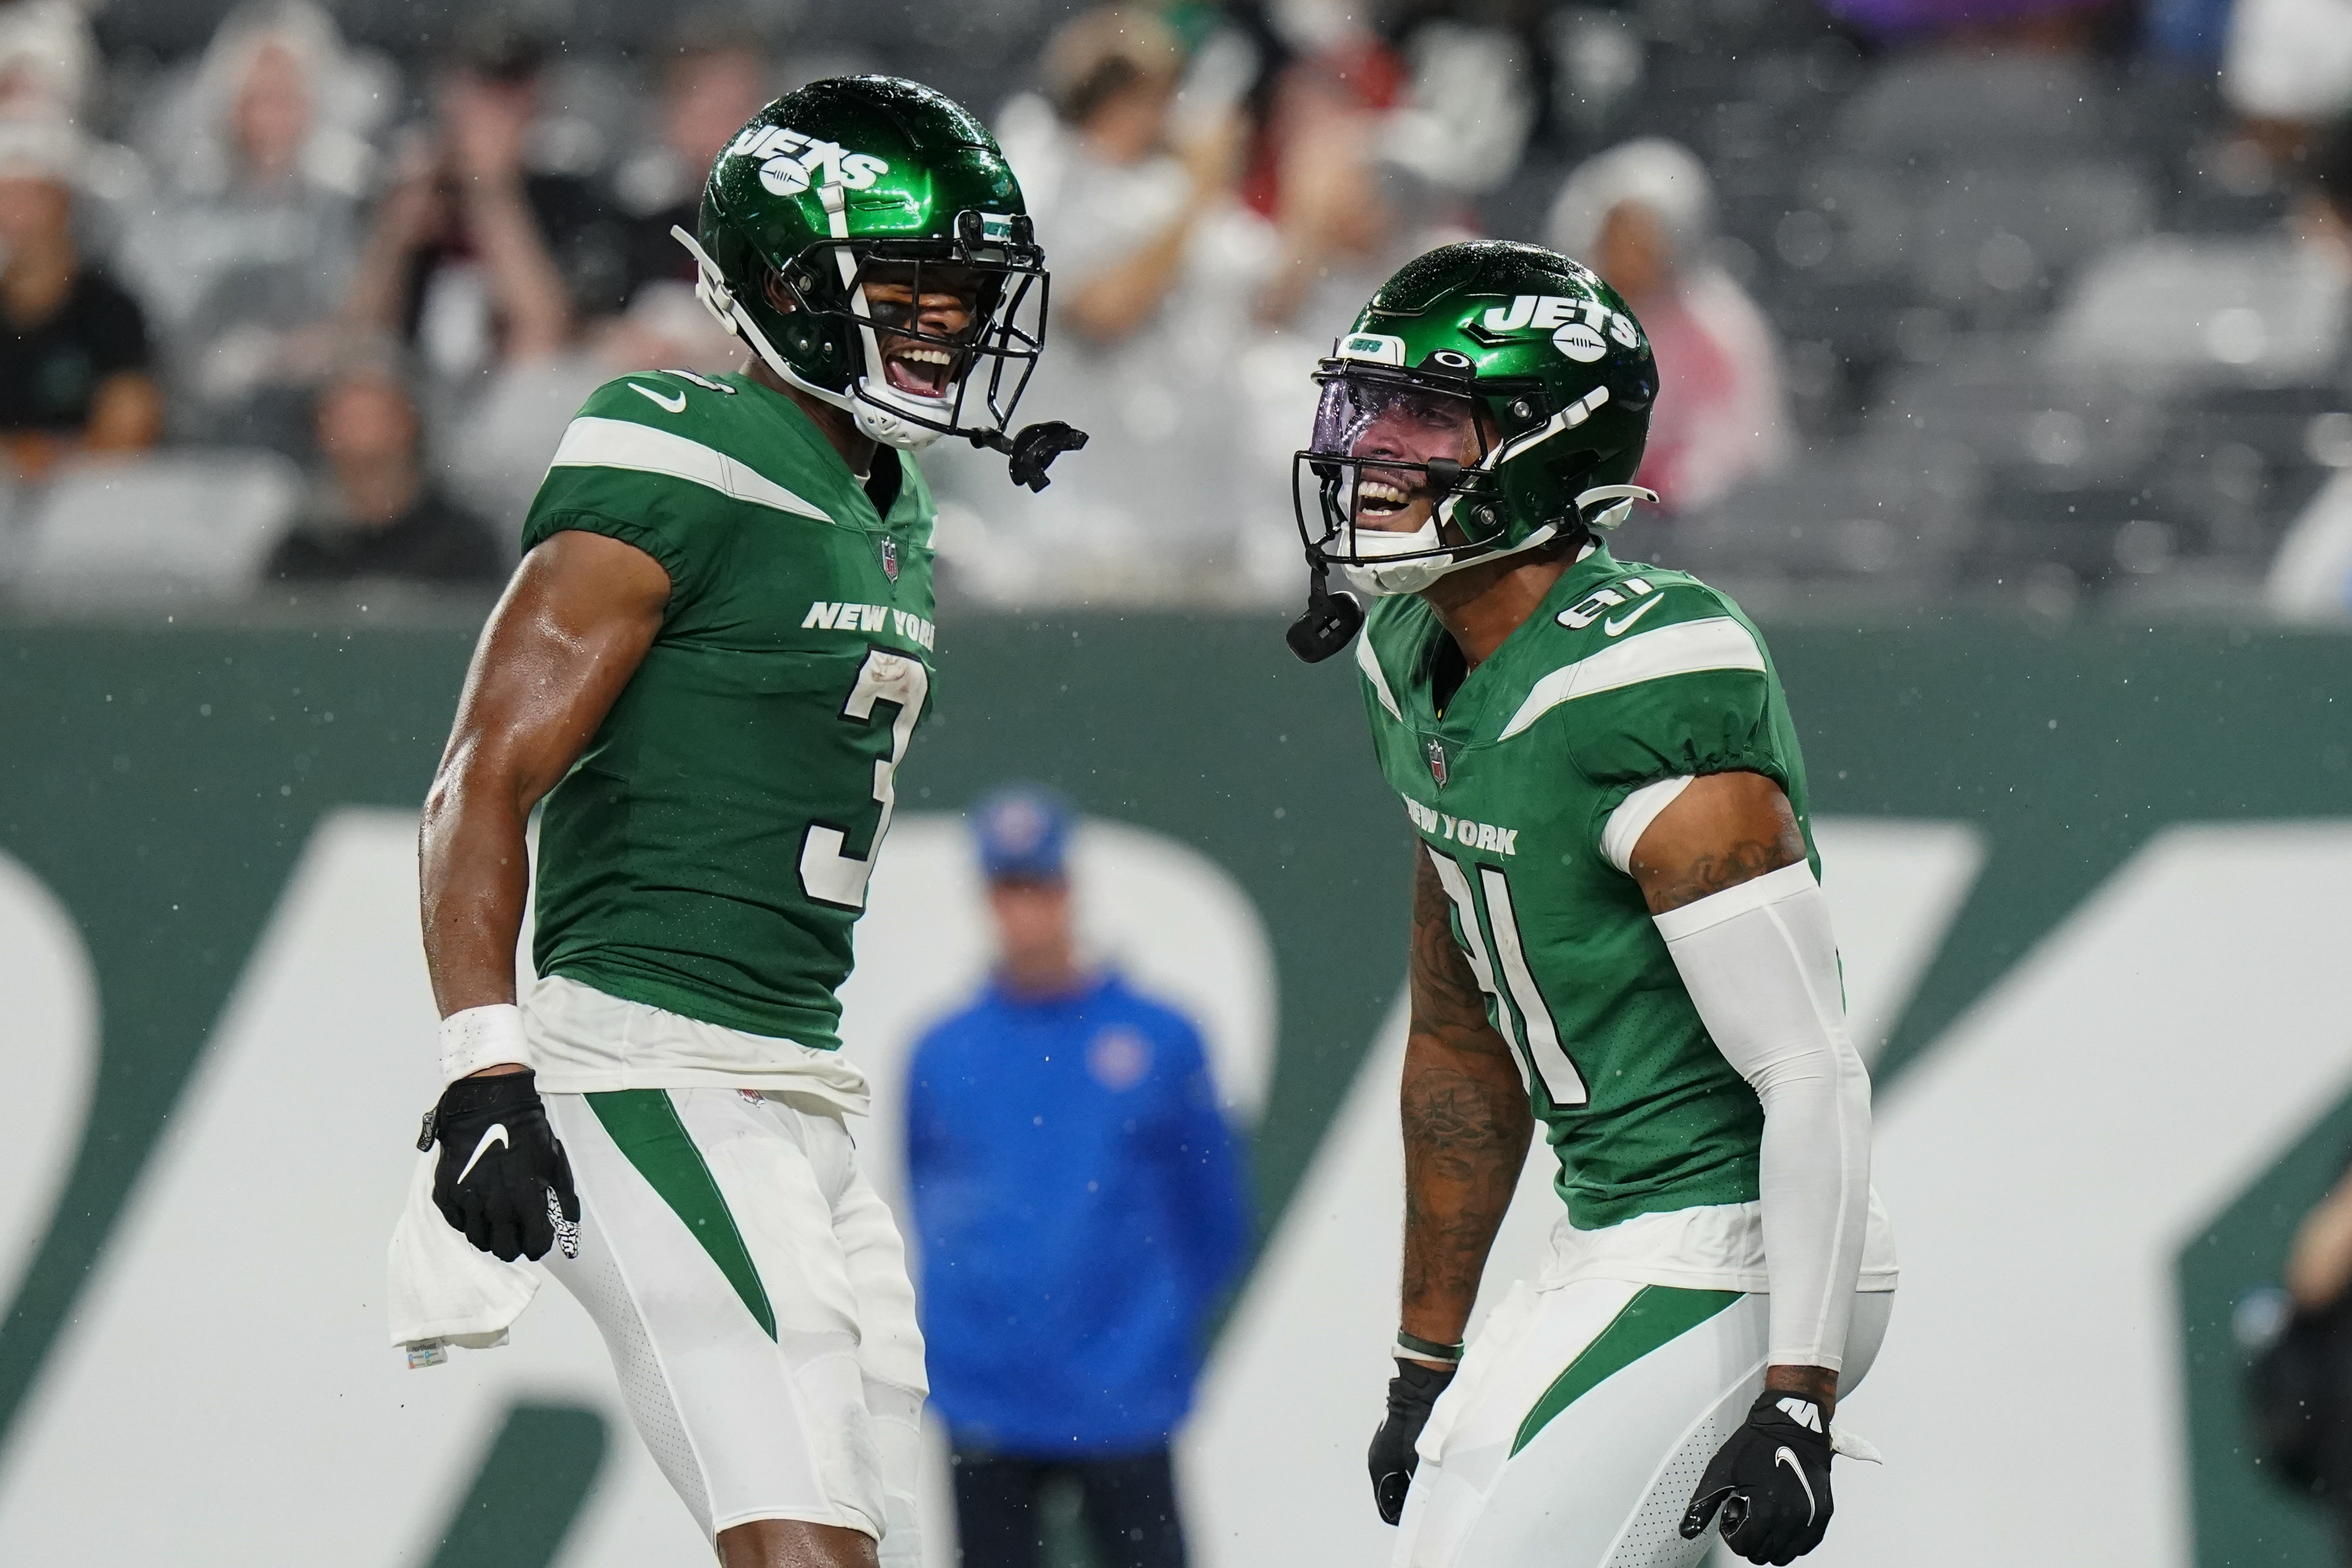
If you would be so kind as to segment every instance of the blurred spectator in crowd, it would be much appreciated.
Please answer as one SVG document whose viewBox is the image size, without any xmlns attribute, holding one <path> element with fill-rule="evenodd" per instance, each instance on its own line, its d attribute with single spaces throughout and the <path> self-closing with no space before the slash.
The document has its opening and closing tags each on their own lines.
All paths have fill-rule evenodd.
<svg viewBox="0 0 2352 1568">
<path fill-rule="evenodd" d="M 77 0 L 7 0 L 0 5 L 0 118 L 78 124 L 85 111 L 101 63 L 86 13 L 94 6 Z"/>
<path fill-rule="evenodd" d="M 151 366 L 148 338 L 141 309 L 98 262 L 83 255 L 73 231 L 74 179 L 85 145 L 76 132 L 59 122 L 0 122 L 0 424 L 18 476 L 38 479 L 73 451 L 125 452 L 149 447 L 159 435 L 163 404 Z"/>
<path fill-rule="evenodd" d="M 499 363 L 528 362 L 552 354 L 568 341 L 575 318 L 618 308 L 625 250 L 617 222 L 604 214 L 597 189 L 583 175 L 534 169 L 530 157 L 544 47 L 530 36 L 487 23 L 463 36 L 462 48 L 440 71 L 434 124 L 409 137 L 361 253 L 349 308 L 356 321 L 414 342 L 429 373 L 454 384 Z"/>
<path fill-rule="evenodd" d="M 1230 471 L 1202 455 L 1230 450 L 1234 437 L 1233 374 L 1249 329 L 1246 299 L 1268 251 L 1265 226 L 1234 201 L 1246 128 L 1230 104 L 1205 105 L 1179 119 L 1173 109 L 1185 61 L 1173 31 L 1149 8 L 1110 7 L 1085 13 L 1055 32 L 1043 57 L 1044 98 L 1018 98 L 999 116 L 999 129 L 1053 270 L 1053 338 L 1024 405 L 1081 424 L 1093 438 L 1082 459 L 1057 470 L 1053 489 L 1019 510 L 1030 536 L 1014 553 L 1052 558 L 1071 568 L 1088 552 L 1130 560 L 1144 542 L 1173 578 L 1230 544 L 1235 510 Z"/>
<path fill-rule="evenodd" d="M 2336 460 L 2352 443 L 2352 421 L 2340 411 L 2321 416 L 2336 433 L 2324 440 L 2337 450 L 2329 459 L 2338 470 L 2290 524 L 2269 570 L 2264 596 L 2272 611 L 2286 620 L 2340 623 L 2352 618 L 2352 462 Z M 2330 258 L 2340 277 L 2352 283 L 2352 114 L 2347 114 L 2316 142 L 2305 161 L 2306 195 L 2298 217 L 2307 252 Z M 2346 375 L 2347 342 L 2340 339 L 2336 350 L 2338 373 L 2347 391 L 2352 389 L 2352 375 Z"/>
<path fill-rule="evenodd" d="M 1675 142 L 1644 137 L 1591 159 L 1571 174 L 1554 203 L 1547 231 L 1550 246 L 1588 264 L 1624 297 L 1653 342 L 1662 386 L 1638 482 L 1657 491 L 1665 506 L 1678 510 L 1703 509 L 1743 479 L 1769 471 L 1788 461 L 1793 444 L 1775 338 L 1762 313 L 1713 257 L 1714 198 L 1708 176 L 1696 156 Z"/>
<path fill-rule="evenodd" d="M 1258 302 L 1261 321 L 1330 344 L 1379 283 L 1414 254 L 1472 234 L 1471 197 L 1496 188 L 1517 169 L 1538 108 L 1528 51 L 1517 34 L 1474 18 L 1505 9 L 1448 0 L 1411 0 L 1384 9 L 1385 34 L 1360 23 L 1335 28 L 1320 48 L 1290 65 L 1275 97 L 1263 162 L 1253 186 L 1278 224 L 1281 258 Z"/>
<path fill-rule="evenodd" d="M 2260 146 L 2284 165 L 2295 163 L 2316 132 L 2352 110 L 2352 0 L 2235 0 L 2221 70 L 2222 97 Z"/>
<path fill-rule="evenodd" d="M 267 446 L 306 457 L 310 395 L 339 336 L 335 321 L 349 285 L 356 238 L 357 202 L 372 172 L 373 153 L 363 135 L 381 114 L 387 85 L 382 73 L 347 54 L 332 20 L 310 0 L 265 0 L 233 12 L 217 31 L 188 83 L 149 131 L 161 185 L 150 212 L 132 221 L 121 253 L 129 279 L 154 315 L 172 385 L 173 428 L 196 440 Z"/>
<path fill-rule="evenodd" d="M 500 540 L 511 537 L 571 417 L 595 385 L 625 370 L 663 367 L 731 369 L 742 356 L 684 289 L 646 287 L 620 312 L 626 244 L 622 222 L 605 211 L 602 192 L 579 174 L 542 172 L 532 165 L 541 53 L 530 38 L 492 30 L 478 36 L 442 77 L 435 131 L 410 145 L 361 255 L 348 313 L 363 324 L 410 340 L 434 380 L 445 437 L 438 443 L 455 497 L 491 520 Z"/>
<path fill-rule="evenodd" d="M 1469 0 L 1413 0 L 1399 7 L 1397 49 L 1407 76 L 1403 90 L 1381 133 L 1383 155 L 1433 185 L 1459 195 L 1481 195 L 1500 186 L 1517 168 L 1542 105 L 1529 55 L 1545 29 L 1534 6 L 1490 6 Z M 1495 26 L 1479 17 L 1508 18 L 1516 26 Z"/>
<path fill-rule="evenodd" d="M 907 1151 L 933 1405 L 951 1431 L 959 1535 L 963 1568 L 1037 1568 L 1038 1492 L 1055 1479 L 1075 1480 L 1099 1568 L 1179 1568 L 1185 1559 L 1168 1443 L 1190 1408 L 1205 1321 L 1241 1259 L 1249 1227 L 1238 1159 L 1192 1024 L 1132 990 L 1114 973 L 1087 970 L 1078 957 L 1066 861 L 1072 814 L 1055 795 L 1015 787 L 975 808 L 976 839 L 1001 945 L 998 971 L 975 1003 L 927 1032 L 910 1059 Z"/>
<path fill-rule="evenodd" d="M 1278 97 L 1271 132 L 1277 174 L 1275 218 L 1280 239 L 1278 258 L 1256 303 L 1263 325 L 1301 333 L 1318 354 L 1326 353 L 1379 284 L 1413 255 L 1471 234 L 1455 191 L 1401 159 L 1390 156 L 1392 110 L 1372 106 L 1324 59 L 1296 65 Z"/>
<path fill-rule="evenodd" d="M 709 374 L 740 368 L 747 356 L 740 342 L 719 330 L 688 287 L 655 279 L 642 288 L 622 313 L 582 321 L 567 316 L 551 349 L 509 353 L 470 392 L 453 400 L 441 443 L 453 491 L 465 502 L 494 521 L 501 540 L 519 538 L 519 526 L 569 423 L 592 391 L 615 375 L 635 370 L 678 367 Z"/>
<path fill-rule="evenodd" d="M 421 426 L 416 403 L 389 352 L 347 359 L 320 394 L 316 410 L 316 444 L 325 468 L 308 516 L 274 549 L 264 576 L 294 583 L 391 578 L 436 584 L 495 584 L 502 574 L 502 558 L 482 520 L 451 502 L 428 479 L 420 458 Z"/>
<path fill-rule="evenodd" d="M 1041 116 L 1026 106 L 1008 110 L 1006 121 L 1024 160 L 1024 191 L 1045 234 L 1062 298 L 1057 317 L 1097 347 L 1118 344 L 1152 324 L 1184 280 L 1199 234 L 1216 221 L 1237 180 L 1245 124 L 1227 107 L 1186 127 L 1181 143 L 1172 144 L 1171 110 L 1184 64 L 1173 29 L 1149 9 L 1110 7 L 1086 13 L 1056 32 L 1042 61 L 1052 114 Z"/>
<path fill-rule="evenodd" d="M 727 143 L 774 94 L 774 72 L 759 35 L 717 12 L 693 16 L 672 39 L 661 64 L 659 94 L 650 111 L 656 139 L 621 162 L 613 177 L 614 196 L 626 224 L 626 272 L 623 294 L 633 301 L 648 280 L 673 280 L 690 289 L 696 274 L 692 259 L 669 232 L 674 226 L 696 233 L 701 189 L 709 169 Z"/>
</svg>

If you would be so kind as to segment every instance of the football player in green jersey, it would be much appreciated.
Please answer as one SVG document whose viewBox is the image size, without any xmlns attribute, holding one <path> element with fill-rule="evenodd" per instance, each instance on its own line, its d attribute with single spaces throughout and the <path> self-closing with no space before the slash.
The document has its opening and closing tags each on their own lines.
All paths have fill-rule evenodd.
<svg viewBox="0 0 2352 1568">
<path fill-rule="evenodd" d="M 1480 241 L 1434 249 L 1387 281 L 1318 373 L 1323 400 L 1294 485 L 1314 586 L 1291 643 L 1306 658 L 1338 652 L 1352 633 L 1379 763 L 1416 835 L 1409 1037 L 1401 1100 L 1407 1174 L 1398 1373 L 1370 1457 L 1377 1506 L 1401 1531 L 1398 1568 L 1664 1568 L 1697 1563 L 1710 1521 L 1749 1561 L 1784 1564 L 1815 1545 L 1830 1519 L 1834 1403 L 1867 1371 L 1886 1325 L 1895 1277 L 1890 1233 L 1869 1186 L 1870 1084 L 1847 1033 L 1795 731 L 1763 639 L 1731 601 L 1683 573 L 1614 560 L 1600 537 L 1628 511 L 1658 378 L 1642 328 L 1611 288 L 1575 261 L 1533 247 Z M 1559 1157 L 1559 1215 L 1547 1262 L 1462 1343 L 1485 1262 L 1538 1126 Z M 1327 581 L 1331 572 L 1375 600 L 1367 616 Z"/>
<path fill-rule="evenodd" d="M 1047 462 L 1085 439 L 1061 425 L 1006 429 L 1041 343 L 1045 273 L 1015 179 L 986 130 L 961 108 L 916 83 L 868 77 L 814 82 L 767 106 L 714 162 L 691 247 L 705 303 L 751 352 L 740 374 L 629 374 L 597 390 L 568 429 L 524 525 L 525 557 L 480 639 L 425 814 L 421 849 L 425 944 L 443 1024 L 436 1202 L 449 1223 L 499 1258 L 542 1257 L 600 1326 L 641 1436 L 730 1568 L 917 1563 L 912 1495 L 924 1360 L 899 1235 L 860 1171 L 842 1118 L 866 1108 L 866 1080 L 839 1053 L 837 990 L 895 797 L 894 775 L 929 697 L 934 650 L 930 496 L 911 453 L 944 435 L 1007 451 L 1016 479 L 1042 488 Z M 541 800 L 534 986 L 518 998 L 514 956 L 530 879 L 525 819 Z"/>
</svg>

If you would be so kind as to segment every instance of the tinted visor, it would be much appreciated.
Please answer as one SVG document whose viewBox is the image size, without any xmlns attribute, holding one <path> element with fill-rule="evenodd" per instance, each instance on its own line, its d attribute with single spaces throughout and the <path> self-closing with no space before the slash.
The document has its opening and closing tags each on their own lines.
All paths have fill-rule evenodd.
<svg viewBox="0 0 2352 1568">
<path fill-rule="evenodd" d="M 1435 391 L 1396 379 L 1351 371 L 1325 376 L 1309 448 L 1313 454 L 1364 459 L 1388 458 L 1405 464 L 1423 464 L 1433 458 L 1459 460 L 1465 447 L 1483 455 L 1484 440 L 1465 441 L 1477 430 L 1476 406 L 1468 396 Z"/>
<path fill-rule="evenodd" d="M 1441 555 L 1482 541 L 1483 527 L 1468 532 L 1453 516 L 1453 500 L 1489 494 L 1493 477 L 1478 467 L 1488 453 L 1487 423 L 1475 398 L 1428 385 L 1406 371 L 1327 360 L 1318 377 L 1322 388 L 1309 447 L 1297 455 L 1294 475 L 1295 514 L 1308 549 L 1328 561 L 1394 560 Z M 1445 543 L 1412 551 L 1402 537 L 1423 526 L 1433 512 L 1446 530 Z"/>
</svg>

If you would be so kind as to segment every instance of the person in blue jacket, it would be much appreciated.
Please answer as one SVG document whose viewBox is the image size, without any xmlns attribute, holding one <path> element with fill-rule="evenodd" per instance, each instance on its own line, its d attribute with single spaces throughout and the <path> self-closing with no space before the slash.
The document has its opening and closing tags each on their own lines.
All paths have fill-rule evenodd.
<svg viewBox="0 0 2352 1568">
<path fill-rule="evenodd" d="M 1076 946 L 1066 862 L 1072 812 L 1045 791 L 1014 786 L 975 808 L 976 841 L 1000 942 L 999 965 L 977 999 L 925 1033 L 911 1057 L 906 1142 L 932 1402 L 950 1431 L 963 1568 L 1036 1568 L 1040 1490 L 1061 1477 L 1076 1481 L 1099 1568 L 1181 1568 L 1185 1560 L 1169 1443 L 1191 1406 L 1205 1323 L 1245 1252 L 1251 1221 L 1234 1137 L 1221 1110 L 1198 1031 L 1183 1015 L 1135 991 L 1116 971 L 1083 967 Z"/>
</svg>

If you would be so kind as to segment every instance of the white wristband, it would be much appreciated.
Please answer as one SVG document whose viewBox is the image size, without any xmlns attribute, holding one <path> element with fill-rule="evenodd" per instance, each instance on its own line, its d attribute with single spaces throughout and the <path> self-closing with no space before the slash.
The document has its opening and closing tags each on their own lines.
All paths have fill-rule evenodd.
<svg viewBox="0 0 2352 1568">
<path fill-rule="evenodd" d="M 499 1064 L 530 1065 L 520 1008 L 515 1004 L 497 1004 L 465 1009 L 442 1019 L 439 1027 L 440 1068 L 445 1086 L 484 1068 Z"/>
</svg>

